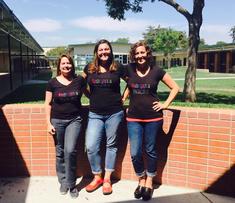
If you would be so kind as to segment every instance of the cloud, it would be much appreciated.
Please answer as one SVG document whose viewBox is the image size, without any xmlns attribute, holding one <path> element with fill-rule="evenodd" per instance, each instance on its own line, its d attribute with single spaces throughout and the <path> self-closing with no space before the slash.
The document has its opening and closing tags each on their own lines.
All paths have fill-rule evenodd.
<svg viewBox="0 0 235 203">
<path fill-rule="evenodd" d="M 120 31 L 124 32 L 143 31 L 147 26 L 157 24 L 147 20 L 132 19 L 130 18 L 124 21 L 120 21 L 116 20 L 106 17 L 102 16 L 98 17 L 92 16 L 87 16 L 89 17 L 85 17 L 73 20 L 70 24 L 76 27 L 83 28 L 90 30 L 103 31 L 116 31 L 120 32 Z"/>
<path fill-rule="evenodd" d="M 201 38 L 203 38 L 205 39 L 207 44 L 214 44 L 219 41 L 223 41 L 229 43 L 233 42 L 232 41 L 232 39 L 230 35 L 229 34 L 230 28 L 231 30 L 232 25 L 220 24 L 203 24 L 201 28 Z"/>
<path fill-rule="evenodd" d="M 23 23 L 27 29 L 31 32 L 53 32 L 61 29 L 62 27 L 61 23 L 58 21 L 46 18 L 42 18 L 44 19 L 32 19 L 27 21 Z"/>
</svg>

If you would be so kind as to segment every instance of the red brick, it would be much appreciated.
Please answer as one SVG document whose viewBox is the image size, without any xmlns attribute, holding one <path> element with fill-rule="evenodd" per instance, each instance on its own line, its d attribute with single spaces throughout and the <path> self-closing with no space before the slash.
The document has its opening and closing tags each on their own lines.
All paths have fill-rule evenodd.
<svg viewBox="0 0 235 203">
<path fill-rule="evenodd" d="M 230 150 L 228 149 L 230 148 L 225 148 L 219 147 L 209 146 L 209 152 L 211 153 L 224 154 L 228 154 Z"/>
<path fill-rule="evenodd" d="M 208 161 L 208 165 L 211 166 L 221 167 L 225 168 L 229 167 L 229 163 L 225 161 L 210 159 Z"/>
<path fill-rule="evenodd" d="M 21 113 L 23 114 L 14 114 L 13 118 L 14 116 L 14 119 L 21 119 L 19 120 L 29 119 L 30 114 L 29 116 L 29 114 L 25 114 Z"/>
<path fill-rule="evenodd" d="M 209 142 L 210 148 L 211 146 L 225 148 L 229 148 L 229 142 L 215 141 L 217 140 L 210 140 Z"/>
<path fill-rule="evenodd" d="M 231 114 L 220 114 L 220 120 L 226 120 L 230 121 L 232 118 Z"/>
<path fill-rule="evenodd" d="M 230 128 L 220 127 L 210 127 L 209 130 L 209 132 L 214 133 L 225 134 L 229 134 L 230 132 Z"/>
<path fill-rule="evenodd" d="M 215 133 L 217 134 L 213 133 L 210 133 L 210 139 L 220 141 L 218 140 L 223 141 L 231 142 L 230 141 L 230 136 L 228 132 L 228 134 L 224 134 L 220 133 L 222 134 Z"/>
<path fill-rule="evenodd" d="M 193 157 L 189 157 L 188 159 L 188 163 L 200 164 L 205 165 L 207 164 L 207 159 L 205 158 Z"/>
<path fill-rule="evenodd" d="M 191 132 L 193 131 L 189 132 L 189 137 L 202 138 L 207 139 L 209 135 L 207 132 Z"/>
<path fill-rule="evenodd" d="M 14 120 L 14 125 L 29 125 L 30 124 L 30 120 L 28 119 L 24 119 L 22 120 Z"/>
<path fill-rule="evenodd" d="M 190 150 L 204 152 L 208 152 L 208 146 L 206 145 L 196 145 L 190 144 L 188 148 Z"/>
<path fill-rule="evenodd" d="M 189 161 L 188 166 L 189 171 L 190 169 L 196 171 L 202 171 L 206 172 L 207 170 L 207 165 L 198 164 L 192 163 L 191 164 Z"/>
<path fill-rule="evenodd" d="M 190 123 L 188 124 L 202 125 L 206 125 L 207 127 L 208 123 L 208 120 L 206 119 L 197 119 L 189 118 L 188 122 Z"/>
</svg>

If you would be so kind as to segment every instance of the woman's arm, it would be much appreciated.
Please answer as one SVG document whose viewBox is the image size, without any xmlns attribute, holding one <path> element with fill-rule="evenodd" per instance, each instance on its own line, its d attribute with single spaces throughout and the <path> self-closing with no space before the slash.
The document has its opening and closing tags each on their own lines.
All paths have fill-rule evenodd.
<svg viewBox="0 0 235 203">
<path fill-rule="evenodd" d="M 48 133 L 52 134 L 53 136 L 55 133 L 55 129 L 53 125 L 51 123 L 51 106 L 52 96 L 52 92 L 48 91 L 46 91 L 45 98 L 45 103 L 46 115 L 47 129 Z"/>
<path fill-rule="evenodd" d="M 126 87 L 122 97 L 122 101 L 123 105 L 125 101 L 129 96 L 129 92 L 130 93 L 129 89 L 126 85 Z"/>
<path fill-rule="evenodd" d="M 82 89 L 84 90 L 82 90 L 84 94 L 87 98 L 90 98 L 90 90 L 88 86 L 84 88 Z M 85 72 L 81 72 L 83 73 L 81 74 L 84 79 L 86 80 L 87 78 L 87 74 Z"/>
<path fill-rule="evenodd" d="M 155 102 L 153 102 L 153 108 L 156 112 L 157 111 L 168 108 L 168 107 L 174 99 L 178 93 L 179 91 L 179 86 L 177 84 L 171 77 L 168 73 L 166 73 L 163 78 L 162 81 L 165 85 L 169 87 L 171 90 L 167 99 L 163 104 L 157 101 Z"/>
</svg>

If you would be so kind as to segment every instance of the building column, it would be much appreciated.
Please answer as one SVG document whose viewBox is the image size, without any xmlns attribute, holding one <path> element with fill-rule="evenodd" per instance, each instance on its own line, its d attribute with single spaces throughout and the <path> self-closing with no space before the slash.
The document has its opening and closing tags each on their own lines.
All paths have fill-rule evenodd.
<svg viewBox="0 0 235 203">
<path fill-rule="evenodd" d="M 231 51 L 227 51 L 226 54 L 226 73 L 227 73 L 231 72 L 229 71 L 232 70 L 232 55 Z"/>
<path fill-rule="evenodd" d="M 214 72 L 220 72 L 219 68 L 220 62 L 220 57 L 218 52 L 216 52 L 214 56 L 215 57 L 214 60 Z"/>
<path fill-rule="evenodd" d="M 208 64 L 208 53 L 204 53 L 204 69 L 209 69 Z"/>
</svg>

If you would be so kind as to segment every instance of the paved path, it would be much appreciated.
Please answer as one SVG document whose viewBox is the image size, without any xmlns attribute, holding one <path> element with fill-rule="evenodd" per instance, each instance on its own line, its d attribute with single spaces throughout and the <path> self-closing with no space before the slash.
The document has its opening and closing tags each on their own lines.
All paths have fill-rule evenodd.
<svg viewBox="0 0 235 203">
<path fill-rule="evenodd" d="M 59 185 L 56 177 L 32 177 L 30 178 L 0 178 L 0 202 L 3 203 L 68 203 L 72 202 L 91 203 L 118 203 L 132 203 L 143 202 L 140 200 L 136 200 L 133 196 L 133 192 L 136 187 L 137 182 L 133 181 L 123 180 L 113 184 L 113 193 L 106 196 L 102 194 L 102 187 L 92 193 L 87 193 L 84 188 L 87 183 L 88 185 L 88 180 L 84 179 L 78 179 L 77 184 L 79 190 L 80 190 L 78 199 L 71 199 L 70 194 L 64 195 L 60 195 L 58 191 Z M 206 193 L 202 193 L 196 190 L 190 189 L 185 188 L 162 185 L 155 189 L 152 200 L 147 202 L 152 203 L 156 202 L 157 203 L 235 203 L 235 198 L 220 196 Z"/>
</svg>

